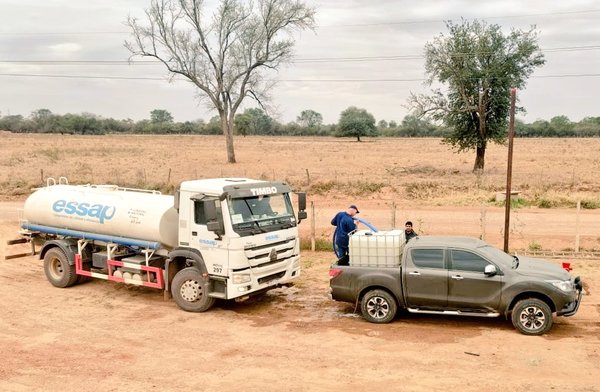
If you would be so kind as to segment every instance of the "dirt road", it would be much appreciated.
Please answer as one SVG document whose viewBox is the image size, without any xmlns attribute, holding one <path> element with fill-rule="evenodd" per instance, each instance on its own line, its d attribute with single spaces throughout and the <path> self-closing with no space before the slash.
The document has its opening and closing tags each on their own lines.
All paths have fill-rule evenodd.
<svg viewBox="0 0 600 392">
<path fill-rule="evenodd" d="M 160 291 L 99 281 L 93 281 L 66 289 L 56 289 L 45 280 L 41 264 L 35 256 L 3 261 L 4 244 L 17 230 L 15 209 L 20 203 L 0 203 L 0 369 L 0 391 L 149 391 L 208 390 L 283 391 L 342 390 L 360 391 L 389 390 L 412 391 L 433 390 L 488 391 L 523 390 L 536 391 L 565 390 L 600 391 L 600 293 L 600 260 L 573 261 L 574 273 L 583 276 L 587 289 L 580 311 L 572 318 L 557 318 L 550 333 L 541 337 L 526 337 L 516 332 L 508 321 L 499 319 L 460 318 L 406 315 L 387 325 L 370 324 L 355 314 L 352 306 L 329 301 L 327 271 L 332 256 L 328 253 L 304 252 L 302 277 L 294 287 L 274 290 L 262 298 L 243 303 L 220 303 L 208 313 L 196 314 L 183 312 L 171 301 L 164 301 Z"/>
</svg>

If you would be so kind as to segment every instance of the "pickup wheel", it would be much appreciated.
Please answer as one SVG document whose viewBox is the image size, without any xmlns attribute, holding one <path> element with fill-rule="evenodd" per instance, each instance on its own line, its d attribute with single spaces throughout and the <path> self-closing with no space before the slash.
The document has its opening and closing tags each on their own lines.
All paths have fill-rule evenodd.
<svg viewBox="0 0 600 392">
<path fill-rule="evenodd" d="M 69 287 L 75 284 L 78 277 L 75 271 L 75 265 L 70 265 L 67 257 L 63 251 L 60 248 L 56 247 L 47 251 L 44 257 L 44 271 L 47 279 L 53 286 L 61 288 Z"/>
<path fill-rule="evenodd" d="M 543 301 L 536 298 L 530 298 L 518 301 L 513 309 L 511 317 L 513 325 L 518 331 L 526 335 L 541 335 L 547 332 L 551 327 L 553 322 L 551 308 Z"/>
<path fill-rule="evenodd" d="M 364 318 L 368 321 L 374 323 L 387 323 L 393 320 L 397 311 L 397 305 L 395 299 L 387 291 L 376 289 L 378 290 L 371 290 L 364 295 L 361 302 L 361 310 Z"/>
<path fill-rule="evenodd" d="M 174 277 L 171 286 L 171 293 L 174 300 L 181 309 L 191 312 L 203 312 L 211 308 L 215 302 L 215 298 L 207 296 L 207 288 L 208 284 L 197 268 L 189 267 L 178 272 Z"/>
</svg>

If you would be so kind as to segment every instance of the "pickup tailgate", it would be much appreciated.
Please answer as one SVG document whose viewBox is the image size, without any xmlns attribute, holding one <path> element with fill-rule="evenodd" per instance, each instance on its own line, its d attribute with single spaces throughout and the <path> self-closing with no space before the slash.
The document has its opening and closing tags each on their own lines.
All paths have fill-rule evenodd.
<svg viewBox="0 0 600 392">
<path fill-rule="evenodd" d="M 332 265 L 329 271 L 331 296 L 335 300 L 344 302 L 355 303 L 365 291 L 371 288 L 381 288 L 390 292 L 396 299 L 399 305 L 403 306 L 404 302 L 402 297 L 401 280 L 401 272 L 400 267 L 387 268 L 383 267 L 372 267 L 342 266 Z"/>
</svg>

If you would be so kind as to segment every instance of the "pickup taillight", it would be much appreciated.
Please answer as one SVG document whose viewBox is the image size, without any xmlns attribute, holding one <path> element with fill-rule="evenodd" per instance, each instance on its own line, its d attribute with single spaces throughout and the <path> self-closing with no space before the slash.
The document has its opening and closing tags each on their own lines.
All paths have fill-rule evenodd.
<svg viewBox="0 0 600 392">
<path fill-rule="evenodd" d="M 339 268 L 330 268 L 329 272 L 329 276 L 330 280 L 337 277 L 338 276 L 343 272 L 343 270 Z"/>
</svg>

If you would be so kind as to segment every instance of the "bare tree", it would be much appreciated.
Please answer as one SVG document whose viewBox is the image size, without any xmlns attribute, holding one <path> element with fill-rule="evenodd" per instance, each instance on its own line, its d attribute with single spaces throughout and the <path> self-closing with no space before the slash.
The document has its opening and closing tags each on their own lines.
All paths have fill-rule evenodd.
<svg viewBox="0 0 600 392">
<path fill-rule="evenodd" d="M 268 91 L 274 85 L 266 79 L 266 73 L 291 60 L 294 42 L 290 34 L 297 30 L 313 29 L 315 10 L 298 0 L 259 0 L 250 3 L 238 0 L 221 0 L 211 19 L 205 16 L 205 2 L 201 0 L 152 0 L 150 8 L 146 10 L 146 25 L 142 25 L 138 19 L 129 16 L 127 24 L 132 30 L 133 40 L 124 43 L 133 56 L 153 57 L 163 63 L 170 73 L 171 80 L 179 74 L 194 84 L 200 91 L 199 97 L 207 99 L 209 105 L 218 111 L 222 130 L 226 140 L 228 163 L 236 163 L 233 136 L 234 116 L 245 98 L 250 97 L 256 100 L 262 108 L 268 100 Z"/>
</svg>

